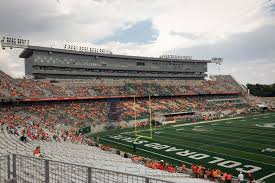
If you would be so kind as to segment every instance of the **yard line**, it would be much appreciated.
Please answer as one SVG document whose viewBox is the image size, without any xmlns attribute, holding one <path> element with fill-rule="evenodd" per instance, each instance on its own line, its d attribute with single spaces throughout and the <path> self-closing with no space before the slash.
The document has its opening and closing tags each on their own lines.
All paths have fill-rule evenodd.
<svg viewBox="0 0 275 183">
<path fill-rule="evenodd" d="M 179 159 L 168 156 L 161 154 L 151 151 L 150 151 L 140 148 L 137 147 L 137 149 L 141 150 L 142 151 L 148 152 L 152 154 L 156 154 L 156 155 L 164 157 L 170 159 L 175 160 L 179 162 L 183 162 L 189 165 L 191 165 L 193 164 Z M 122 143 L 108 139 L 103 138 L 99 138 L 113 143 L 121 144 L 119 145 L 127 146 L 131 148 L 132 148 L 132 146 L 127 144 Z"/>
<path fill-rule="evenodd" d="M 192 163 L 190 163 L 186 161 L 185 161 L 175 158 L 161 154 L 151 151 L 150 151 L 140 148 L 137 147 L 137 149 L 138 149 L 145 152 L 152 154 L 153 154 L 167 158 L 173 160 L 180 162 L 184 162 L 185 164 L 192 165 Z M 115 141 L 108 139 L 106 139 L 102 137 L 101 139 L 114 143 L 119 144 L 123 146 L 126 146 L 132 148 L 132 147 L 133 146 L 129 145 Z M 238 177 L 234 176 L 232 177 L 236 179 Z"/>
<path fill-rule="evenodd" d="M 207 145 L 209 144 L 205 145 L 205 144 L 201 146 L 197 149 L 206 150 L 202 148 L 206 147 L 210 147 L 213 146 L 211 147 L 216 147 L 224 149 L 226 149 L 230 150 L 230 148 L 228 148 L 216 145 L 217 144 L 219 144 L 217 143 L 215 144 L 213 144 L 209 145 L 211 144 Z M 275 157 L 274 157 L 267 155 L 255 153 L 250 152 L 237 149 L 233 149 L 236 151 L 240 151 L 245 153 L 252 154 L 260 156 L 263 156 L 269 158 L 275 159 Z M 161 134 L 159 135 L 155 135 L 158 136 L 165 138 L 173 139 L 179 141 L 177 140 L 181 140 L 176 138 L 171 137 L 163 136 Z M 176 143 L 174 144 L 180 145 L 182 144 L 178 144 Z M 195 143 L 199 143 L 201 142 L 197 142 Z M 195 148 L 197 147 L 193 147 L 191 148 Z M 203 144 L 202 142 L 201 144 Z M 232 145 L 234 145 L 233 143 Z"/>
<path fill-rule="evenodd" d="M 269 141 L 271 141 L 275 140 L 275 135 L 273 131 L 269 131 L 268 133 L 272 136 L 266 136 L 266 134 L 267 130 L 260 130 L 256 131 L 256 128 L 254 131 L 250 131 L 241 129 L 242 130 L 235 129 L 239 127 L 232 127 L 220 126 L 216 127 L 215 125 L 215 127 L 211 126 L 211 130 L 212 128 L 215 132 L 216 130 L 220 131 L 231 132 L 235 134 L 243 134 L 250 133 L 250 135 L 256 135 L 260 136 L 262 135 L 266 138 L 264 139 L 270 138 L 271 140 Z M 259 132 L 265 132 L 265 134 L 261 133 L 259 135 Z"/>
<path fill-rule="evenodd" d="M 234 138 L 230 140 L 239 141 L 246 142 L 247 140 L 243 141 L 245 140 L 240 140 L 240 139 L 257 140 L 261 141 L 262 143 L 260 144 L 264 144 L 271 147 L 275 147 L 274 145 L 272 145 L 264 143 L 265 142 L 271 143 L 273 141 L 267 141 L 262 139 L 248 138 L 251 137 L 256 136 L 264 133 L 269 134 L 274 132 L 267 132 L 269 133 L 263 132 L 258 134 L 245 136 L 245 134 L 242 135 L 236 138 L 236 136 L 228 135 L 228 133 L 218 134 L 219 135 L 228 136 L 226 137 L 215 137 L 216 138 L 229 140 L 228 139 L 227 137 L 231 137 Z M 216 133 L 213 133 L 213 131 L 209 132 L 205 131 L 201 131 L 199 133 L 201 134 L 196 133 L 192 133 L 187 129 L 183 130 L 180 131 L 183 132 L 191 134 L 198 136 L 208 136 L 212 138 L 214 137 L 212 135 Z M 178 132 L 174 132 L 172 133 L 179 134 L 179 132 Z M 185 137 L 185 135 L 184 135 L 180 137 Z M 169 128 L 168 130 L 170 130 Z"/>
<path fill-rule="evenodd" d="M 237 117 L 235 118 L 228 118 L 224 119 L 212 120 L 199 122 L 191 123 L 182 124 L 174 125 L 172 126 L 174 127 L 189 126 L 200 124 L 211 123 L 221 121 L 225 121 L 235 119 L 241 119 L 245 117 Z"/>
<path fill-rule="evenodd" d="M 137 147 L 137 149 L 141 150 L 142 151 L 149 152 L 147 153 L 153 154 L 164 157 L 170 159 L 177 161 L 182 163 L 183 161 L 185 164 L 192 165 L 192 163 L 185 161 L 175 158 L 161 154 L 151 151 L 150 151 L 140 148 Z M 131 148 L 132 148 L 132 146 L 125 144 L 115 141 L 103 138 L 101 138 L 101 139 L 114 143 L 119 144 L 123 146 L 127 146 Z M 234 176 L 232 177 L 236 178 L 236 176 Z"/>
<path fill-rule="evenodd" d="M 208 152 L 214 154 L 218 154 L 224 156 L 232 157 L 236 159 L 240 159 L 252 162 L 256 162 L 256 163 L 268 165 L 274 167 L 275 167 L 275 165 L 274 164 L 270 164 L 265 162 L 257 161 L 258 160 L 249 159 L 242 157 L 233 156 L 231 155 L 218 152 L 202 149 L 197 147 L 193 147 L 186 145 L 177 144 L 173 142 L 173 144 L 180 146 L 185 148 L 188 147 L 186 148 L 196 149 L 202 151 Z M 168 144 L 172 144 L 171 142 L 168 142 L 164 140 L 158 140 L 160 139 L 154 140 L 153 138 L 153 141 L 159 142 L 157 141 L 163 142 Z M 152 141 L 151 139 L 150 141 Z"/>
<path fill-rule="evenodd" d="M 119 133 L 122 134 L 130 134 L 136 132 L 142 132 L 154 130 L 153 131 L 156 129 L 146 129 L 144 130 L 139 130 L 135 131 L 125 132 Z"/>
<path fill-rule="evenodd" d="M 214 120 L 204 121 L 192 123 L 183 124 L 173 125 L 173 127 L 188 126 L 190 126 L 198 124 L 210 123 L 222 121 L 232 120 L 236 119 L 240 119 L 247 118 L 255 116 L 261 116 L 270 115 L 270 113 L 266 113 L 268 114 L 259 114 L 250 116 L 242 117 L 236 117 L 230 118 L 220 119 Z"/>
<path fill-rule="evenodd" d="M 226 127 L 226 129 L 224 129 L 222 125 L 220 126 L 203 126 L 203 128 L 210 129 L 214 129 L 211 131 L 202 131 L 206 133 L 211 133 L 212 135 L 213 131 L 228 131 L 228 132 L 232 131 L 234 133 L 245 134 L 245 132 L 252 133 L 254 133 L 249 135 L 249 136 L 251 135 L 262 134 L 262 135 L 267 133 L 271 135 L 273 135 L 274 131 L 271 131 L 262 129 L 258 130 L 258 134 L 256 130 L 256 129 L 253 131 L 245 131 L 247 130 L 242 131 L 237 129 L 239 127 L 233 128 L 235 127 Z M 193 127 L 188 126 L 190 127 L 185 127 L 186 131 L 189 131 L 193 129 Z M 174 127 L 172 128 L 167 128 L 165 129 L 173 130 L 178 129 Z M 269 136 L 269 137 L 273 138 L 270 136 Z M 226 130 L 227 129 L 229 130 Z"/>
<path fill-rule="evenodd" d="M 272 173 L 268 175 L 257 180 L 255 181 L 258 182 L 268 178 L 273 176 L 274 174 L 275 176 L 275 172 L 273 173 Z"/>
<path fill-rule="evenodd" d="M 257 134 L 243 137 L 238 137 L 238 139 L 234 139 L 232 140 L 231 138 L 231 141 L 238 141 L 247 142 L 239 139 L 243 139 L 248 138 L 248 140 L 250 136 L 257 136 L 255 135 Z M 195 134 L 198 136 L 207 136 L 212 137 L 213 133 L 205 132 L 199 132 L 204 134 Z M 168 129 L 170 130 L 174 130 L 176 128 L 161 128 L 156 130 L 164 130 L 164 131 Z M 123 132 L 119 134 L 128 135 L 133 133 L 133 131 L 132 131 L 128 132 Z M 147 129 L 143 130 L 139 130 L 136 132 L 142 132 L 151 131 L 151 129 Z M 275 147 L 275 146 L 268 144 L 262 143 L 271 148 Z M 221 139 L 227 139 L 229 138 L 223 137 L 216 137 L 214 138 Z M 226 136 L 231 137 L 236 137 L 234 136 L 230 136 L 232 135 L 225 134 Z M 181 131 L 189 132 L 190 133 L 189 131 L 185 129 L 186 130 L 182 129 Z M 260 149 L 261 151 L 261 148 L 253 147 L 256 149 Z M 199 138 L 191 137 L 190 138 L 198 139 Z M 262 134 L 263 133 L 260 133 L 256 135 Z M 178 134 L 178 132 L 176 132 L 174 133 Z M 267 134 L 271 133 L 273 132 L 269 132 Z M 232 143 L 228 143 L 226 144 L 230 144 Z M 183 136 L 182 136 L 180 137 L 185 137 Z M 252 139 L 251 139 L 249 140 L 254 140 Z M 260 141 L 265 141 L 263 140 L 262 140 Z M 267 141 L 265 142 L 270 142 L 268 141 Z M 177 134 L 176 136 L 178 136 Z M 257 144 L 259 144 L 258 142 Z"/>
<path fill-rule="evenodd" d="M 215 127 L 219 127 L 223 126 L 221 127 L 231 128 L 235 128 L 248 131 L 248 132 L 261 131 L 271 131 L 275 132 L 275 128 L 266 127 L 258 126 L 255 125 L 259 125 L 270 124 L 270 122 L 258 122 L 256 123 L 251 123 L 244 125 L 239 124 L 237 125 L 232 125 L 232 124 L 230 125 L 222 123 L 218 123 L 220 124 L 215 126 Z M 234 122 L 237 123 L 239 122 Z M 205 124 L 204 126 L 206 126 Z"/>
<path fill-rule="evenodd" d="M 233 139 L 233 141 L 231 138 L 230 142 L 226 141 L 221 142 L 217 140 L 220 139 L 224 139 L 229 140 L 226 138 L 218 137 L 214 137 L 218 139 L 216 140 L 210 140 L 212 139 L 208 140 L 213 142 L 213 144 L 205 145 L 208 146 L 213 146 L 220 147 L 222 146 L 217 146 L 215 145 L 222 144 L 227 144 L 236 146 L 240 146 L 250 148 L 259 149 L 257 150 L 262 150 L 262 149 L 267 147 L 267 146 L 271 148 L 275 147 L 275 146 L 267 145 L 266 146 L 266 147 L 261 148 L 248 146 L 244 145 L 239 145 L 235 143 L 232 142 L 236 141 L 240 141 L 240 140 L 241 138 L 241 137 L 237 139 Z M 197 136 L 206 136 L 206 140 L 207 138 L 207 136 L 211 137 L 209 138 L 213 138 L 212 136 L 208 135 L 203 135 L 195 134 Z M 184 137 L 186 136 L 181 136 L 177 135 L 173 134 L 169 134 L 170 135 L 180 137 Z M 198 140 L 201 138 L 198 138 L 190 136 L 189 138 L 194 139 L 198 139 Z M 185 141 L 193 142 L 190 140 L 182 139 Z M 196 143 L 204 144 L 204 145 L 206 144 L 202 143 L 196 141 Z M 162 133 L 167 134 L 169 133 L 164 132 Z M 260 154 L 256 153 L 256 154 L 261 155 L 262 155 L 264 154 Z M 241 141 L 242 142 L 247 142 L 245 141 Z M 161 136 L 161 135 L 162 134 L 158 135 Z M 265 156 L 269 156 L 267 155 L 265 155 Z M 177 134 L 177 132 L 175 133 Z M 176 139 L 175 137 L 174 139 Z M 236 150 L 238 150 L 237 148 Z M 273 156 L 272 158 L 274 158 Z"/>
</svg>

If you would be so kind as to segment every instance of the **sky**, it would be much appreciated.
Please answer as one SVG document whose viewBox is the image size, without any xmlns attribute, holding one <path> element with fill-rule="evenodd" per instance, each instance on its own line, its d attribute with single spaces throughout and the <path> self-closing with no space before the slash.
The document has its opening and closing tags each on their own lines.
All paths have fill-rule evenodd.
<svg viewBox="0 0 275 183">
<path fill-rule="evenodd" d="M 65 44 L 73 44 L 84 46 L 109 49 L 115 54 L 150 56 L 158 57 L 163 54 L 172 54 L 184 56 L 191 56 L 195 59 L 210 59 L 214 57 L 220 57 L 224 59 L 222 65 L 210 64 L 208 74 L 230 74 L 238 81 L 243 84 L 250 83 L 257 83 L 268 84 L 275 83 L 275 0 L 172 0 L 64 0 L 12 0 L 6 1 L 2 0 L 0 4 L 0 36 L 18 37 L 30 40 L 30 45 L 48 46 L 63 48 Z M 22 50 L 18 49 L 0 50 L 0 69 L 14 77 L 24 77 L 24 60 L 17 57 Z"/>
</svg>

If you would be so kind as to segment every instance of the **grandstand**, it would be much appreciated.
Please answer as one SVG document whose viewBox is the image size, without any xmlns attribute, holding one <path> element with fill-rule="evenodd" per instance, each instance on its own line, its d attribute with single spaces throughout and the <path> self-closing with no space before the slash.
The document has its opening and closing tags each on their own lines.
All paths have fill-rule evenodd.
<svg viewBox="0 0 275 183">
<path fill-rule="evenodd" d="M 143 138 L 138 140 L 159 143 L 156 138 L 162 139 L 161 133 L 175 133 L 178 137 L 177 141 L 183 141 L 187 143 L 178 145 L 183 146 L 188 144 L 199 153 L 201 149 L 195 149 L 195 145 L 201 146 L 201 142 L 196 142 L 195 138 L 205 137 L 202 133 L 208 133 L 208 127 L 202 128 L 199 124 L 206 122 L 222 121 L 226 118 L 238 118 L 251 114 L 251 102 L 245 88 L 240 85 L 231 75 L 219 75 L 211 76 L 209 80 L 204 79 L 208 64 L 211 60 L 195 60 L 183 57 L 162 57 L 158 58 L 117 55 L 110 52 L 97 53 L 26 45 L 20 57 L 25 58 L 26 78 L 16 80 L 0 70 L 0 182 L 17 180 L 17 182 L 132 182 L 185 182 L 209 182 L 205 179 L 211 177 L 207 173 L 200 175 L 190 170 L 192 163 L 206 163 L 202 161 L 194 161 L 190 162 L 185 159 L 175 159 L 171 153 L 158 155 L 154 152 L 149 154 L 147 148 L 138 147 L 138 152 L 133 152 L 131 148 L 132 142 L 123 143 L 113 137 L 119 135 L 126 135 L 125 139 L 132 140 L 137 137 L 132 134 L 134 127 L 138 126 L 139 133 L 146 137 L 147 133 L 152 130 L 152 121 L 159 125 L 154 130 L 154 134 L 150 140 Z M 236 171 L 231 171 L 218 165 L 202 164 L 214 170 L 221 169 L 227 171 L 236 176 Z M 33 157 L 33 149 L 39 145 L 42 149 L 43 158 Z M 209 143 L 220 144 L 217 139 L 207 135 L 202 141 Z M 180 136 L 181 130 L 188 134 L 188 130 L 193 130 L 197 137 Z M 268 135 L 267 148 L 273 149 L 272 133 Z M 211 148 L 217 155 L 221 147 L 231 151 L 230 146 Z M 256 173 L 257 179 L 264 180 L 266 175 L 262 173 Z M 247 135 L 256 135 L 257 130 L 248 126 L 251 130 Z M 222 173 L 212 178 L 217 181 L 222 181 Z M 188 170 L 182 171 L 181 163 L 186 163 Z M 272 161 L 268 167 L 274 167 L 272 154 L 268 154 Z M 252 162 L 266 155 L 255 157 L 250 156 Z M 82 130 L 88 128 L 90 133 L 84 135 Z M 142 156 L 142 160 L 136 162 L 134 158 Z M 199 127 L 184 127 L 191 124 Z M 168 125 L 172 121 L 174 126 Z M 155 168 L 156 164 L 162 168 Z M 195 176 L 203 179 L 193 178 Z M 272 176 L 272 172 L 267 171 Z"/>
<path fill-rule="evenodd" d="M 191 59 L 187 60 L 172 58 L 171 59 L 161 58 L 144 57 L 120 55 L 100 53 L 77 51 L 72 50 L 51 48 L 33 46 L 29 46 L 20 54 L 20 58 L 25 58 L 26 76 L 32 77 L 36 79 L 91 79 L 97 77 L 104 78 L 102 77 L 115 78 L 150 78 L 159 79 L 163 78 L 165 79 L 169 78 L 178 79 L 203 79 L 206 75 L 208 61 L 204 60 L 193 60 Z"/>
</svg>

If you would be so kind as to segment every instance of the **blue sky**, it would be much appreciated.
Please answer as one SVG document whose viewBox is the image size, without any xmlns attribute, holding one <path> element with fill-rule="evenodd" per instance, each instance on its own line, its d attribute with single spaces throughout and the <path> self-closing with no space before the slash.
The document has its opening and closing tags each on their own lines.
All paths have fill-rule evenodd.
<svg viewBox="0 0 275 183">
<path fill-rule="evenodd" d="M 136 23 L 125 28 L 121 28 L 113 33 L 113 34 L 102 39 L 97 40 L 96 44 L 104 44 L 110 42 L 130 43 L 148 44 L 151 43 L 157 39 L 158 35 L 159 34 L 157 29 L 154 29 L 153 25 L 151 20 L 147 19 L 149 20 L 144 20 L 136 22 Z"/>
<path fill-rule="evenodd" d="M 191 0 L 105 0 L 62 0 L 50 1 L 30 0 L 26 1 L 18 0 L 10 0 L 8 1 L 0 1 L 0 17 L 6 17 L 0 19 L 0 36 L 9 36 L 20 37 L 30 40 L 31 44 L 43 46 L 50 46 L 62 48 L 65 43 L 76 44 L 80 46 L 85 46 L 110 49 L 113 53 L 122 54 L 150 56 L 158 57 L 163 54 L 175 54 L 185 56 L 191 56 L 198 59 L 210 59 L 215 56 L 224 58 L 221 70 L 223 74 L 231 74 L 242 83 L 275 83 L 275 0 Z M 22 77 L 24 73 L 24 61 L 18 58 L 19 50 L 12 50 L 0 51 L 0 69 L 15 77 Z M 209 64 L 209 74 L 216 74 L 218 71 L 216 66 Z"/>
</svg>

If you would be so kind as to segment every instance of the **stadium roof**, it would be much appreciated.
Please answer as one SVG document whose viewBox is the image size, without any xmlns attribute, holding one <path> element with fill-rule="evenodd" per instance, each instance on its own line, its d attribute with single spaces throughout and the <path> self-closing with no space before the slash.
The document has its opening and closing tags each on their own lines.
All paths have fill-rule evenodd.
<svg viewBox="0 0 275 183">
<path fill-rule="evenodd" d="M 53 52 L 57 53 L 61 53 L 79 55 L 85 55 L 89 56 L 89 55 L 93 56 L 95 55 L 105 57 L 117 58 L 130 59 L 135 59 L 147 61 L 149 60 L 156 61 L 167 61 L 167 60 L 175 62 L 205 62 L 209 63 L 212 61 L 210 60 L 198 60 L 194 59 L 190 60 L 176 59 L 171 59 L 152 57 L 133 56 L 127 55 L 112 54 L 108 54 L 89 52 L 79 51 L 64 49 L 54 48 L 48 47 L 32 46 L 28 46 L 28 48 L 24 49 L 19 56 L 21 58 L 28 58 L 32 55 L 34 50 L 41 51 Z"/>
</svg>

